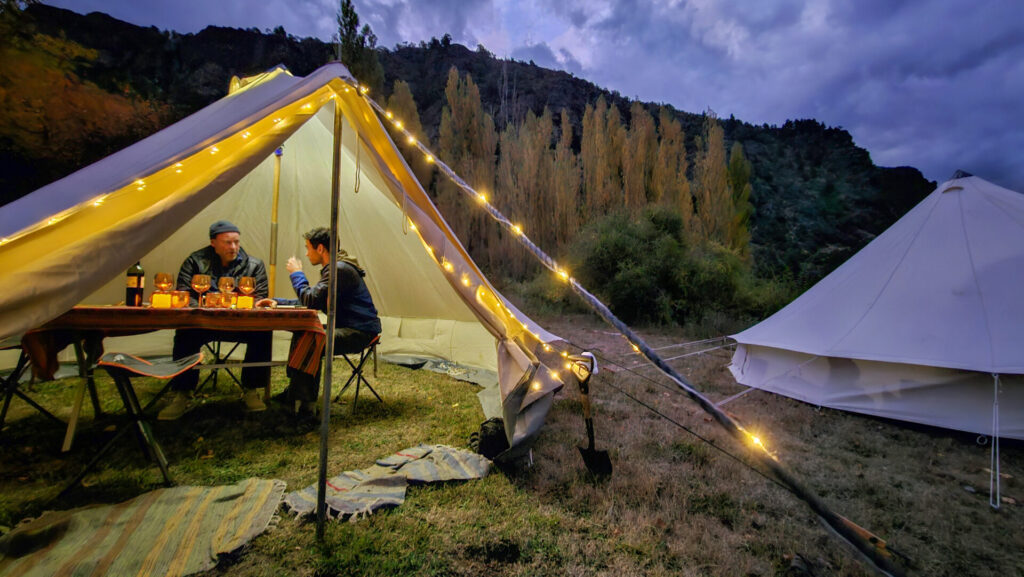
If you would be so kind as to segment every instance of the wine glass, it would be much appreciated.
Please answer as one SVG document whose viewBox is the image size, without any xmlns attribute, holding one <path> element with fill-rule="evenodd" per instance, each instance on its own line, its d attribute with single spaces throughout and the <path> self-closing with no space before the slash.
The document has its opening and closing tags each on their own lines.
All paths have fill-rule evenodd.
<svg viewBox="0 0 1024 577">
<path fill-rule="evenodd" d="M 255 278 L 247 276 L 242 276 L 244 277 L 240 277 L 238 284 L 238 290 L 245 295 L 249 295 L 254 292 L 255 288 Z"/>
<path fill-rule="evenodd" d="M 154 285 L 156 289 L 160 292 L 168 292 L 172 286 L 172 278 L 170 274 L 166 273 L 156 273 L 154 280 Z"/>
<path fill-rule="evenodd" d="M 210 275 L 204 274 L 196 274 L 192 276 L 191 288 L 196 291 L 199 296 L 198 303 L 200 307 L 204 306 L 203 293 L 210 289 L 211 279 Z"/>
</svg>

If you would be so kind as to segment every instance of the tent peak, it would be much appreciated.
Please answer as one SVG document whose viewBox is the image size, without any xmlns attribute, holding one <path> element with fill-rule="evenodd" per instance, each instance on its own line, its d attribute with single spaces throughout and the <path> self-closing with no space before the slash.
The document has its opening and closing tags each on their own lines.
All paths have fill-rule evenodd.
<svg viewBox="0 0 1024 577">
<path fill-rule="evenodd" d="M 954 180 L 962 178 L 966 178 L 974 176 L 974 175 L 970 173 L 960 169 L 955 171 L 950 180 Z"/>
</svg>

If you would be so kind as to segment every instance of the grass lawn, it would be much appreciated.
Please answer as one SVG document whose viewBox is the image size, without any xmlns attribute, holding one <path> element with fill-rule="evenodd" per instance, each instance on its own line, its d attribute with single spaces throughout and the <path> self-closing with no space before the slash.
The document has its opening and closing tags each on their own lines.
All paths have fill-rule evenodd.
<svg viewBox="0 0 1024 577">
<path fill-rule="evenodd" d="M 599 354 L 603 370 L 592 382 L 599 449 L 609 449 L 616 470 L 609 480 L 595 480 L 586 473 L 576 447 L 585 437 L 576 391 L 567 387 L 559 395 L 533 453 L 534 464 L 477 481 L 410 488 L 404 505 L 353 523 L 329 523 L 324 544 L 315 543 L 313 523 L 299 522 L 284 512 L 278 525 L 206 575 L 843 575 L 872 574 L 849 549 L 820 524 L 803 503 L 721 451 L 743 458 L 743 451 L 688 400 L 631 355 L 625 342 L 590 317 L 561 317 L 544 322 L 554 332 Z M 1024 445 L 1002 441 L 1003 495 L 1009 498 L 997 512 L 988 506 L 989 448 L 976 443 L 975 436 L 918 427 L 824 409 L 754 390 L 726 407 L 777 452 L 783 463 L 839 513 L 874 532 L 912 561 L 913 575 L 1024 575 L 1024 513 L 1021 509 Z M 123 501 L 159 486 L 158 468 L 145 462 L 134 440 L 127 436 L 96 473 L 64 500 L 53 499 L 110 434 L 107 421 L 93 422 L 89 406 L 72 452 L 60 454 L 64 430 L 15 399 L 0 441 L 0 532 L 45 510 Z M 223 383 L 199 406 L 174 423 L 155 422 L 154 430 L 167 452 L 176 484 L 230 484 L 251 476 L 282 479 L 292 491 L 316 482 L 319 431 L 295 427 L 281 408 L 255 415 L 244 415 L 238 393 Z M 351 394 L 331 412 L 330 474 L 369 466 L 377 458 L 422 442 L 464 446 L 483 418 L 473 386 L 442 375 L 383 364 L 374 383 L 387 405 L 361 394 L 357 414 L 351 415 Z M 726 371 L 727 348 L 679 360 L 674 364 L 714 401 L 741 391 Z M 76 380 L 36 384 L 32 396 L 65 418 Z M 644 336 L 655 347 L 689 340 L 680 331 L 648 330 Z M 119 402 L 105 374 L 98 380 L 106 411 L 117 413 Z M 626 392 L 712 442 L 708 444 L 636 403 Z M 161 385 L 144 380 L 138 386 L 144 403 Z M 284 375 L 274 370 L 274 392 L 284 389 Z M 337 362 L 336 380 L 348 375 Z"/>
</svg>

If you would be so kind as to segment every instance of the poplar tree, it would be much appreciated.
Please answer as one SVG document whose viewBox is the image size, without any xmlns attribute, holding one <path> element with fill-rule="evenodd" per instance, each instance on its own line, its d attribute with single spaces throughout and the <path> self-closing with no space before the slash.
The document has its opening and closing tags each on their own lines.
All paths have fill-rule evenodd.
<svg viewBox="0 0 1024 577">
<path fill-rule="evenodd" d="M 439 130 L 438 153 L 447 160 L 449 166 L 476 190 L 489 195 L 493 195 L 495 178 L 495 156 L 498 139 L 492 118 L 483 111 L 478 88 L 468 73 L 462 81 L 456 68 L 451 67 L 445 90 L 446 104 L 443 108 Z M 490 263 L 488 248 L 496 238 L 497 227 L 490 223 L 487 215 L 474 201 L 472 205 L 455 184 L 447 179 L 439 179 L 437 189 L 438 206 L 448 222 L 463 241 L 475 260 L 483 266 Z"/>
<path fill-rule="evenodd" d="M 341 61 L 361 84 L 368 86 L 375 92 L 380 92 L 383 86 L 384 73 L 376 52 L 377 38 L 368 24 L 364 24 L 360 29 L 360 19 L 351 0 L 340 0 L 339 9 L 336 16 L 336 20 L 338 25 L 336 58 Z"/>
<path fill-rule="evenodd" d="M 404 128 L 420 142 L 429 147 L 429 143 L 426 139 L 418 112 L 417 106 L 408 83 L 401 80 L 396 80 L 393 85 L 393 89 L 386 106 L 387 110 L 403 123 Z M 428 189 L 433 173 L 434 165 L 426 161 L 422 153 L 413 145 L 405 141 L 405 137 L 396 131 L 393 134 L 406 160 L 424 189 Z"/>
<path fill-rule="evenodd" d="M 724 133 L 713 111 L 708 111 L 705 115 L 703 136 L 697 138 L 697 152 L 694 168 L 694 194 L 701 238 L 726 246 L 730 246 L 729 235 L 733 213 L 732 197 L 726 165 L 724 143 Z"/>
<path fill-rule="evenodd" d="M 733 208 L 733 217 L 730 224 L 729 239 L 730 247 L 740 255 L 745 258 L 749 256 L 749 244 L 750 238 L 749 221 L 753 211 L 753 207 L 749 200 L 752 190 L 750 179 L 752 168 L 751 164 L 745 157 L 742 145 L 738 142 L 734 142 L 730 152 L 729 161 L 727 170 Z"/>
<path fill-rule="evenodd" d="M 553 125 L 550 110 L 546 108 L 539 118 L 530 110 L 520 125 L 508 124 L 501 136 L 501 157 L 499 163 L 497 204 L 508 216 L 521 225 L 533 241 L 542 247 L 554 245 L 555 215 L 555 199 L 548 192 L 553 162 L 553 156 L 550 146 Z M 534 262 L 515 239 L 509 238 L 502 246 L 501 262 L 504 270 L 515 278 L 522 278 L 535 269 Z"/>
<path fill-rule="evenodd" d="M 657 151 L 657 137 L 653 119 L 641 102 L 637 101 L 630 106 L 630 126 L 623 153 L 622 170 L 623 187 L 626 206 L 635 214 L 648 203 L 648 192 L 651 186 L 652 171 Z"/>
<path fill-rule="evenodd" d="M 580 227 L 580 192 L 582 175 L 579 158 L 572 149 L 573 132 L 568 110 L 563 107 L 560 117 L 560 126 L 561 134 L 554 152 L 553 167 L 549 189 L 555 199 L 556 215 L 555 244 L 559 250 L 564 249 L 575 236 Z"/>
<path fill-rule="evenodd" d="M 652 194 L 655 199 L 665 205 L 677 209 L 681 216 L 687 236 L 694 233 L 694 205 L 687 173 L 688 165 L 685 146 L 685 136 L 680 123 L 668 107 L 662 107 L 659 111 L 659 140 L 656 158 L 652 171 Z"/>
</svg>

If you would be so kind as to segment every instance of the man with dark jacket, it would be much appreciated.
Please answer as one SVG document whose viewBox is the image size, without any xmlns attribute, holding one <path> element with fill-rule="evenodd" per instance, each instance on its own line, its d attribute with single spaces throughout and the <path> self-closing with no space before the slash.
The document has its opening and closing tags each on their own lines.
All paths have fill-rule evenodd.
<svg viewBox="0 0 1024 577">
<path fill-rule="evenodd" d="M 355 259 L 343 250 L 339 250 L 337 261 L 336 327 L 334 337 L 334 354 L 360 353 L 381 331 L 381 323 L 370 293 L 363 278 L 366 274 Z M 326 313 L 330 273 L 330 231 L 324 227 L 315 228 L 304 235 L 307 255 L 311 264 L 321 266 L 319 282 L 311 286 L 302 268 L 301 262 L 294 256 L 289 259 L 286 265 L 297 299 L 264 299 L 257 302 L 257 306 L 295 305 L 300 304 Z M 299 413 L 308 415 L 314 413 L 319 392 L 320 372 L 313 376 L 289 368 L 290 385 L 288 398 Z"/>
<path fill-rule="evenodd" d="M 255 282 L 254 298 L 258 300 L 268 296 L 268 280 L 264 263 L 259 259 L 248 255 L 240 246 L 240 230 L 233 224 L 223 219 L 212 224 L 209 229 L 210 245 L 192 253 L 182 264 L 177 281 L 177 290 L 190 291 L 192 298 L 197 300 L 199 296 L 191 287 L 193 274 L 208 274 L 211 278 L 211 288 L 216 287 L 221 277 L 253 277 Z M 244 362 L 267 362 L 271 361 L 272 331 L 222 331 L 202 329 L 178 329 L 174 335 L 173 359 L 183 358 L 198 352 L 204 344 L 215 341 L 241 342 L 246 344 Z M 172 398 L 169 403 L 158 415 L 159 420 L 177 420 L 189 407 L 192 394 L 198 382 L 198 370 L 190 370 L 173 378 L 171 382 Z M 251 412 L 262 411 L 266 409 L 259 392 L 270 383 L 270 366 L 242 368 L 242 382 L 245 389 L 244 399 L 247 410 Z"/>
</svg>

